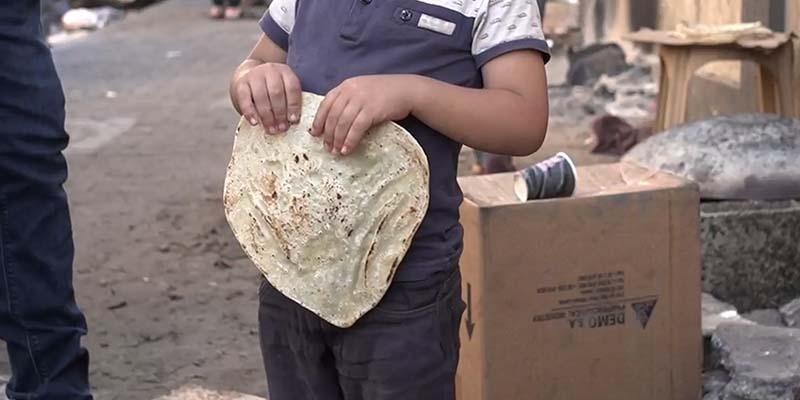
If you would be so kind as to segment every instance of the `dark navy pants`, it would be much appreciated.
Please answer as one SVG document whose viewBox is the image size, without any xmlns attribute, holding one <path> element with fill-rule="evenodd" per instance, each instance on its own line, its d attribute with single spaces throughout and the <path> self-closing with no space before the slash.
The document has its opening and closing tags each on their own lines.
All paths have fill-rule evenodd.
<svg viewBox="0 0 800 400">
<path fill-rule="evenodd" d="M 67 200 L 62 186 L 67 177 L 67 168 L 62 152 L 69 141 L 64 129 L 64 96 L 48 47 L 43 40 L 40 19 L 40 4 L 38 0 L 0 0 L 0 339 L 6 342 L 12 369 L 12 378 L 6 389 L 9 399 L 90 400 L 88 380 L 88 354 L 79 341 L 86 332 L 85 320 L 75 301 L 72 283 L 73 242 Z"/>
<path fill-rule="evenodd" d="M 448 273 L 443 272 L 425 281 L 415 282 L 395 282 L 378 305 L 350 328 L 340 329 L 329 324 L 284 296 L 266 282 L 261 285 L 259 318 L 261 343 L 271 400 L 455 400 L 455 378 L 459 357 L 459 326 L 465 305 L 461 297 L 461 278 L 459 270 Z"/>
</svg>

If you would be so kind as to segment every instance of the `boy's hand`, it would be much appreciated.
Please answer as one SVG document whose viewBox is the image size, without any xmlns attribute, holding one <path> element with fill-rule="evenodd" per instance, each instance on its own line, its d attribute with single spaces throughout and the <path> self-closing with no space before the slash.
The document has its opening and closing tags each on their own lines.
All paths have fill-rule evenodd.
<svg viewBox="0 0 800 400">
<path fill-rule="evenodd" d="M 288 130 L 289 125 L 296 123 L 300 120 L 302 98 L 300 82 L 296 75 L 286 64 L 276 63 L 265 63 L 252 68 L 235 81 L 233 89 L 235 106 L 241 111 L 243 116 L 253 125 L 260 123 L 269 133 L 274 134 Z"/>
<path fill-rule="evenodd" d="M 333 153 L 345 155 L 352 153 L 368 130 L 375 125 L 388 121 L 396 121 L 406 118 L 413 109 L 416 77 L 411 75 L 379 75 L 350 78 L 328 93 L 318 109 L 311 132 L 315 136 L 323 135 L 326 148 Z"/>
</svg>

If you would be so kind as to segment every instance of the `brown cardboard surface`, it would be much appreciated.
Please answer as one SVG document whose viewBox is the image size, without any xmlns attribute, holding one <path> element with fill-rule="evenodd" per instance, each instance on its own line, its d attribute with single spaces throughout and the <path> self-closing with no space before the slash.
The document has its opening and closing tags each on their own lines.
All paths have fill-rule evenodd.
<svg viewBox="0 0 800 400">
<path fill-rule="evenodd" d="M 459 400 L 545 400 L 618 399 L 682 400 L 699 398 L 700 386 L 701 342 L 700 325 L 699 197 L 695 186 L 670 175 L 656 173 L 628 164 L 615 164 L 579 168 L 578 192 L 574 198 L 521 203 L 513 196 L 511 175 L 470 177 L 459 179 L 466 198 L 461 212 L 465 233 L 465 249 L 461 262 L 467 308 L 462 326 L 462 348 L 458 382 Z"/>
</svg>

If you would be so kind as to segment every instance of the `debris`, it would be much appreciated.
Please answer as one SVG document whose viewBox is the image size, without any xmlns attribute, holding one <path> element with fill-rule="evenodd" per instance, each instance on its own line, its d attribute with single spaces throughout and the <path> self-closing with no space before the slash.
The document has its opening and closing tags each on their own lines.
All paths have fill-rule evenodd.
<svg viewBox="0 0 800 400">
<path fill-rule="evenodd" d="M 786 325 L 790 327 L 800 327 L 800 298 L 798 298 L 780 308 L 779 311 Z"/>
<path fill-rule="evenodd" d="M 626 121 L 621 118 L 615 116 L 605 115 L 594 120 L 592 124 L 592 131 L 595 137 L 595 146 L 592 150 L 592 153 L 598 154 L 607 154 L 620 156 L 624 154 L 634 146 L 648 137 L 652 134 L 652 127 L 647 127 L 635 128 Z"/>
<path fill-rule="evenodd" d="M 742 315 L 742 317 L 763 326 L 780 327 L 786 326 L 783 321 L 782 315 L 778 310 L 772 309 L 762 309 L 758 310 L 754 310 L 748 313 Z"/>
<path fill-rule="evenodd" d="M 592 116 L 604 113 L 605 106 L 610 99 L 598 97 L 592 88 L 581 86 L 564 86 L 555 86 L 548 88 L 551 118 L 561 118 L 575 121 L 580 120 L 588 116 Z"/>
<path fill-rule="evenodd" d="M 610 76 L 617 75 L 631 67 L 627 64 L 625 52 L 617 43 L 602 43 L 598 44 L 593 44 L 574 52 L 570 47 L 567 56 L 570 64 L 567 74 L 567 82 L 571 85 L 579 85 L 590 86 L 597 82 L 601 76 L 606 75 Z"/>
<path fill-rule="evenodd" d="M 117 92 L 109 90 L 109 91 L 106 92 L 105 97 L 111 99 L 112 99 L 117 97 Z"/>
<path fill-rule="evenodd" d="M 602 75 L 594 86 L 596 95 L 611 98 L 611 102 L 605 105 L 605 110 L 608 114 L 627 119 L 652 119 L 656 112 L 656 108 L 658 92 L 658 86 L 655 82 L 652 75 L 652 69 L 649 65 L 644 64 L 635 66 L 615 76 Z"/>
<path fill-rule="evenodd" d="M 182 54 L 182 52 L 178 50 L 171 50 L 166 52 L 165 57 L 168 59 L 172 59 L 180 57 Z"/>
<path fill-rule="evenodd" d="M 127 306 L 128 304 L 127 302 L 123 300 L 113 304 L 107 307 L 108 310 L 115 310 L 123 308 Z"/>
<path fill-rule="evenodd" d="M 703 336 L 711 336 L 721 324 L 730 323 L 749 324 L 753 324 L 753 322 L 743 319 L 738 313 L 735 307 L 719 300 L 707 293 L 703 293 L 702 298 L 702 330 Z"/>
<path fill-rule="evenodd" d="M 767 327 L 755 325 L 725 324 L 719 327 L 714 334 L 712 342 L 722 365 L 729 372 L 731 379 L 724 389 L 724 399 L 759 400 L 794 400 L 800 397 L 800 330 L 789 328 Z"/>
<path fill-rule="evenodd" d="M 179 294 L 173 293 L 169 293 L 168 296 L 169 300 L 174 301 L 178 301 L 183 299 L 183 296 Z"/>
<path fill-rule="evenodd" d="M 171 246 L 168 244 L 162 244 L 158 246 L 158 251 L 161 253 L 167 253 L 171 250 Z"/>
<path fill-rule="evenodd" d="M 216 268 L 225 270 L 234 268 L 231 264 L 226 261 L 222 259 L 219 259 L 214 262 L 213 266 Z"/>
<path fill-rule="evenodd" d="M 724 388 L 730 380 L 730 377 L 727 371 L 720 369 L 703 373 L 703 390 L 704 400 L 709 399 L 721 399 Z"/>
<path fill-rule="evenodd" d="M 66 11 L 61 18 L 62 26 L 66 31 L 85 30 L 91 30 L 103 28 L 112 21 L 121 19 L 125 13 L 112 7 L 100 7 L 98 8 L 77 8 Z"/>
<path fill-rule="evenodd" d="M 235 298 L 240 297 L 244 295 L 244 292 L 240 290 L 236 290 L 226 295 L 225 298 L 228 301 L 235 299 Z"/>
</svg>

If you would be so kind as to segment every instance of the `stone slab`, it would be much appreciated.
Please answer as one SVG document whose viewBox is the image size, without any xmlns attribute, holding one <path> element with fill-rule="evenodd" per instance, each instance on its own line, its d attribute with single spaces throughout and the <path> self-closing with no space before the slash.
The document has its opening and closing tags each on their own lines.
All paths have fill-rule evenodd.
<svg viewBox="0 0 800 400">
<path fill-rule="evenodd" d="M 800 329 L 769 327 L 755 325 L 723 324 L 715 331 L 712 342 L 721 366 L 728 370 L 731 380 L 726 384 L 723 394 L 723 400 L 795 400 L 800 397 Z"/>
<path fill-rule="evenodd" d="M 703 290 L 732 305 L 743 313 L 756 309 L 777 308 L 800 296 L 800 201 L 738 201 L 706 202 L 701 205 L 701 247 L 703 259 Z"/>
</svg>

